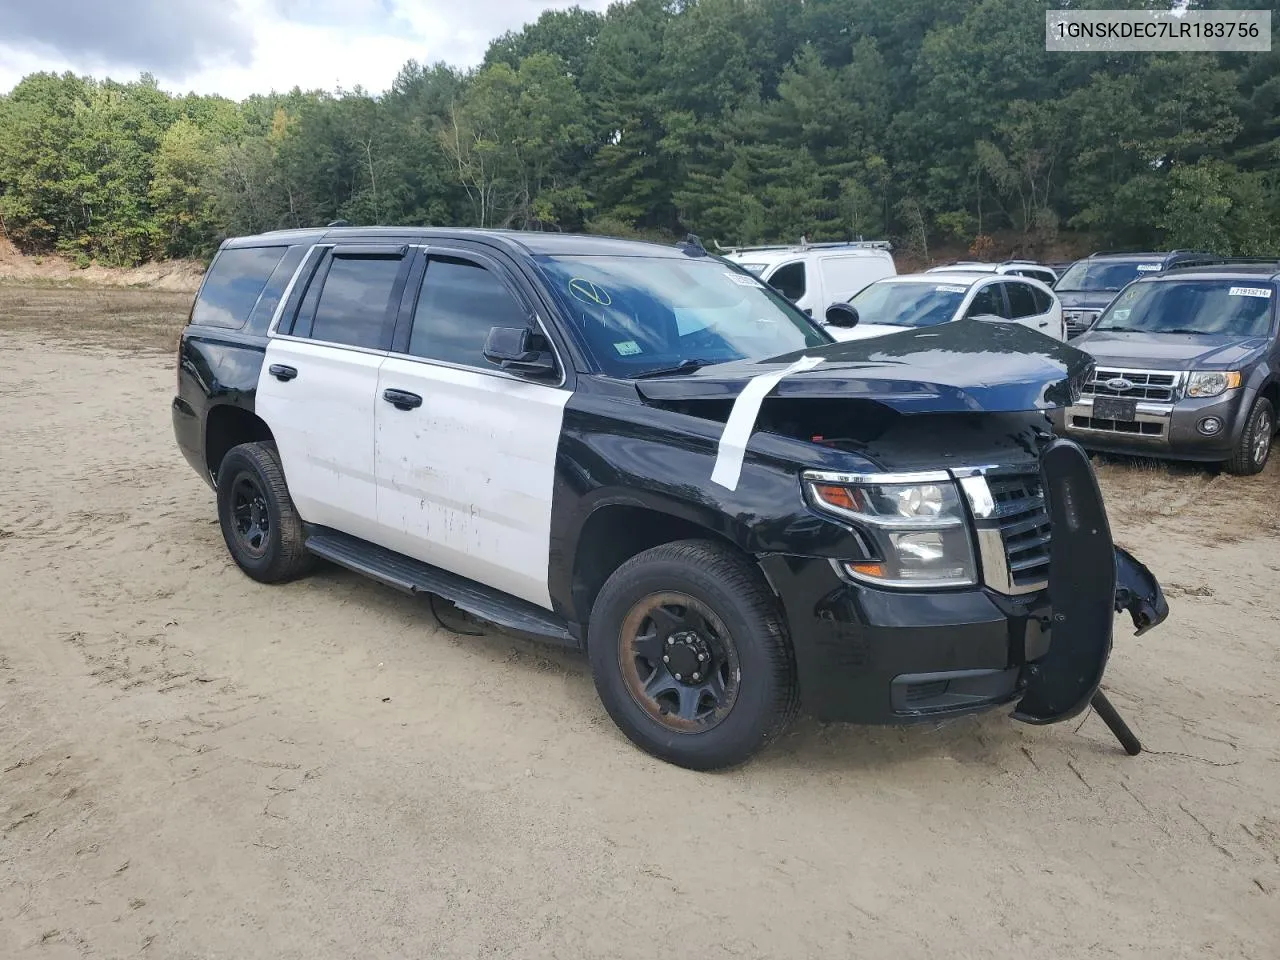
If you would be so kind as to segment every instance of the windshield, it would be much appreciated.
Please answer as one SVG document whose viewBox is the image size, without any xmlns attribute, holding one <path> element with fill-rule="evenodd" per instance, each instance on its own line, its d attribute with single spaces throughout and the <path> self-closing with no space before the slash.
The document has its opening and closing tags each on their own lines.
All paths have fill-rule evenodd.
<svg viewBox="0 0 1280 960">
<path fill-rule="evenodd" d="M 881 281 L 870 284 L 848 302 L 858 311 L 860 323 L 879 324 L 908 327 L 924 327 L 950 321 L 963 300 L 968 288 L 962 284 Z"/>
<path fill-rule="evenodd" d="M 1124 291 L 1101 316 L 1094 329 L 1122 332 L 1222 334 L 1240 337 L 1266 336 L 1270 328 L 1274 292 L 1270 281 L 1214 280 L 1174 280 L 1136 284 Z"/>
<path fill-rule="evenodd" d="M 831 338 L 784 299 L 753 276 L 737 271 L 718 260 L 662 257 L 542 256 L 536 258 L 565 306 L 580 337 L 602 371 L 614 376 L 628 377 L 693 361 L 710 364 L 746 359 L 762 359 L 833 342 Z"/>
<path fill-rule="evenodd" d="M 1146 274 L 1161 271 L 1161 263 L 1128 262 L 1078 261 L 1058 280 L 1055 289 L 1059 291 L 1114 291 L 1119 290 L 1138 277 Z"/>
</svg>

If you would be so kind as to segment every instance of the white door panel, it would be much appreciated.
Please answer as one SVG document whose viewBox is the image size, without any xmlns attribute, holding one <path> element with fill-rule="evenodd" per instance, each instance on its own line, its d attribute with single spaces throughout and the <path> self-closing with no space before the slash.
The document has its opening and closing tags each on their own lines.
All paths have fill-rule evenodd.
<svg viewBox="0 0 1280 960">
<path fill-rule="evenodd" d="M 292 499 L 303 520 L 373 540 L 377 525 L 374 429 L 379 368 L 386 355 L 310 342 L 273 338 L 269 341 L 256 395 L 255 411 L 268 424 L 275 438 Z M 294 378 L 283 382 L 270 373 L 272 365 L 286 365 L 298 371 Z"/>
<path fill-rule="evenodd" d="M 459 368 L 390 356 L 380 370 L 377 396 L 392 388 L 421 395 L 422 406 L 405 411 L 379 399 L 376 412 L 377 504 L 382 543 L 390 548 L 551 610 L 547 583 L 554 470 L 568 390 Z"/>
</svg>

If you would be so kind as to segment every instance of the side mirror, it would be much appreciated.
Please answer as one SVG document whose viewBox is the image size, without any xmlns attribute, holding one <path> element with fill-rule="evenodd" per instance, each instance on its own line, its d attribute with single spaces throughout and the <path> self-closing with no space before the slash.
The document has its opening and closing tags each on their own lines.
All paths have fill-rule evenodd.
<svg viewBox="0 0 1280 960">
<path fill-rule="evenodd" d="M 825 320 L 828 325 L 841 328 L 851 328 L 857 325 L 859 321 L 859 315 L 856 309 L 851 304 L 844 302 L 838 302 L 829 306 L 825 313 Z"/>
<path fill-rule="evenodd" d="M 555 363 L 543 335 L 528 328 L 492 327 L 489 332 L 483 351 L 484 357 L 502 368 L 536 376 L 545 376 L 555 373 Z"/>
</svg>

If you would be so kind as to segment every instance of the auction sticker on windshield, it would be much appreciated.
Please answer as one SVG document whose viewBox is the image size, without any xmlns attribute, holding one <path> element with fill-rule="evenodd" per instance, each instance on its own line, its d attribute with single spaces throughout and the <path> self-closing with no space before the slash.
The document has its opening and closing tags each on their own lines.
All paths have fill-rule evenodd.
<svg viewBox="0 0 1280 960">
<path fill-rule="evenodd" d="M 1138 272 L 1148 272 L 1159 271 L 1162 267 L 1158 264 L 1141 264 L 1136 267 Z"/>
<path fill-rule="evenodd" d="M 1234 296 L 1244 296 L 1268 299 L 1272 296 L 1272 290 L 1268 288 L 1231 287 L 1229 291 L 1229 295 Z"/>
<path fill-rule="evenodd" d="M 963 293 L 967 290 L 964 286 L 944 285 L 939 285 L 935 287 L 935 292 L 944 292 Z"/>
<path fill-rule="evenodd" d="M 623 356 L 632 356 L 642 353 L 641 349 L 635 341 L 618 342 L 613 345 L 616 351 Z"/>
<path fill-rule="evenodd" d="M 753 277 L 733 272 L 726 272 L 725 275 L 733 282 L 741 286 L 756 287 L 761 287 L 760 282 Z"/>
</svg>

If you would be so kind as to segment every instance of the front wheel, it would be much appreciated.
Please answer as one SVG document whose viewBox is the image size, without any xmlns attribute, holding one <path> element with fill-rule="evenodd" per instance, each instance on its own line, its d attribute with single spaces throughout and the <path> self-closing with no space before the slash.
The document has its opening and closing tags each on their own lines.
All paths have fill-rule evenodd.
<svg viewBox="0 0 1280 960">
<path fill-rule="evenodd" d="M 1256 401 L 1230 459 L 1226 464 L 1227 471 L 1237 475 L 1255 475 L 1263 470 L 1269 458 L 1276 428 L 1276 413 L 1270 400 L 1260 396 Z"/>
<path fill-rule="evenodd" d="M 792 650 L 777 603 L 761 574 L 748 560 L 727 547 L 710 541 L 690 540 L 663 545 L 644 552 L 623 564 L 606 582 L 593 606 L 588 633 L 588 649 L 596 688 L 608 713 L 626 736 L 647 752 L 676 765 L 697 770 L 710 770 L 742 764 L 782 732 L 798 712 L 798 696 Z"/>
</svg>

